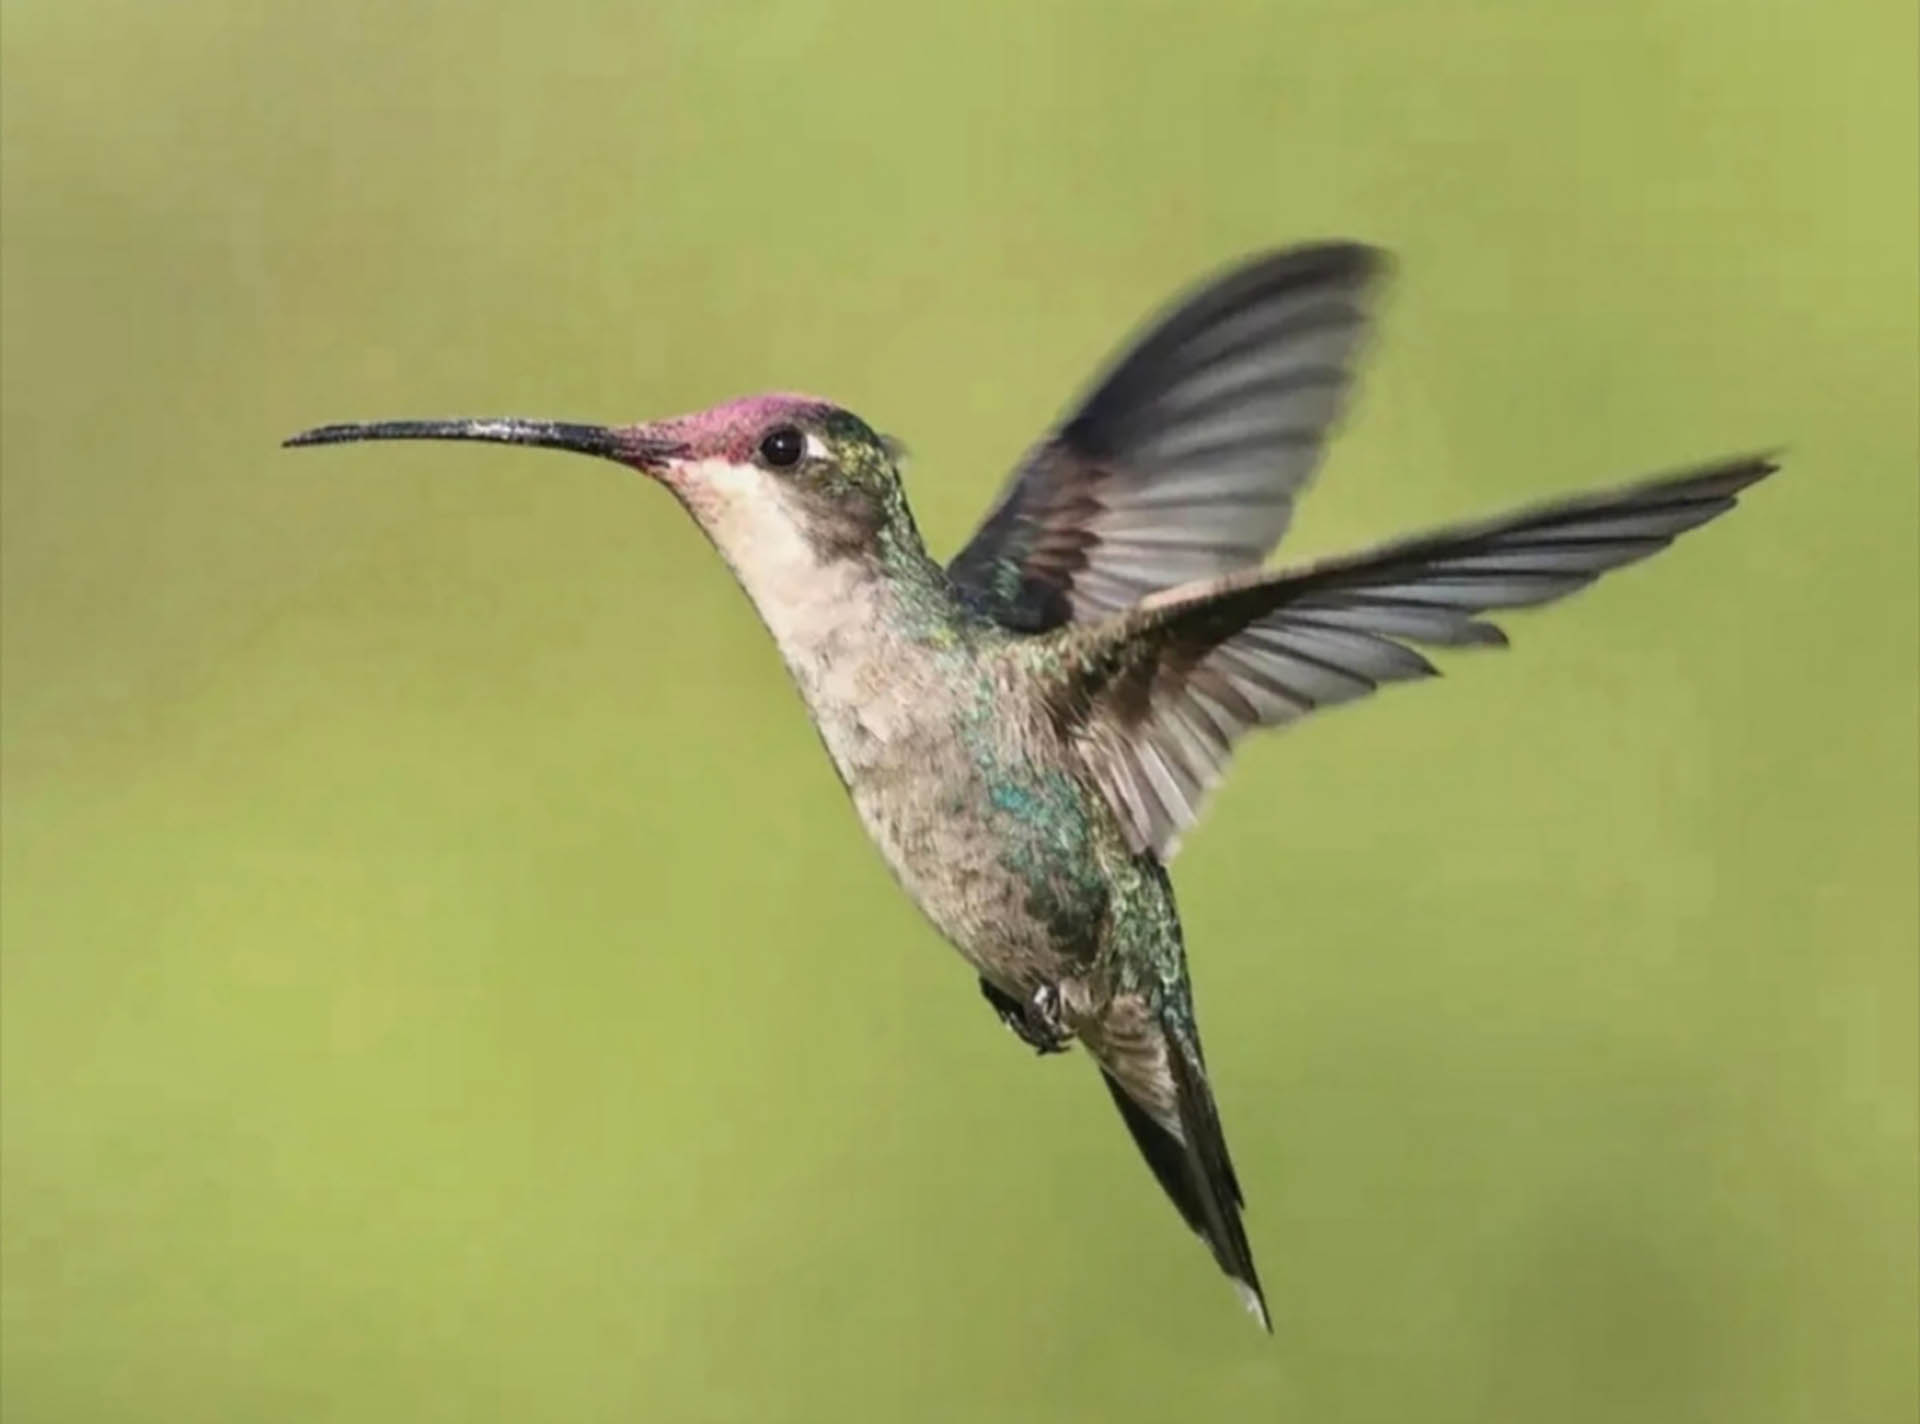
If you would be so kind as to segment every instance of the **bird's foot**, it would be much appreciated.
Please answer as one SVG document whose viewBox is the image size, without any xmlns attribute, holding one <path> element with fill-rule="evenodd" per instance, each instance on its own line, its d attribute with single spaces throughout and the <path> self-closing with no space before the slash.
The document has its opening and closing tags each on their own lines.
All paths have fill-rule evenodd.
<svg viewBox="0 0 1920 1424">
<path fill-rule="evenodd" d="M 1073 1034 L 1061 1021 L 1058 991 L 1052 985 L 1042 985 L 1024 1002 L 1006 994 L 982 977 L 980 984 L 982 994 L 993 1007 L 1005 1025 L 1023 1041 L 1042 1055 L 1064 1052 L 1072 1042 Z"/>
</svg>

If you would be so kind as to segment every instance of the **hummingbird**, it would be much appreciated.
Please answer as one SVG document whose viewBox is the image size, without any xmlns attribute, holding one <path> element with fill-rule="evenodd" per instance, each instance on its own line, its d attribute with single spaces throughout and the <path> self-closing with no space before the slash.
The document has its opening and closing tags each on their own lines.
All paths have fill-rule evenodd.
<svg viewBox="0 0 1920 1424">
<path fill-rule="evenodd" d="M 1377 248 L 1330 241 L 1260 254 L 1204 280 L 1152 317 L 1019 461 L 973 537 L 944 566 L 927 551 L 904 492 L 900 445 L 834 402 L 798 394 L 757 395 L 650 423 L 608 426 L 513 418 L 412 420 L 322 426 L 289 438 L 287 446 L 420 438 L 555 448 L 611 460 L 665 487 L 712 542 L 771 634 L 859 817 L 900 886 L 971 967 L 994 1014 L 1039 1054 L 1085 1048 L 1153 1176 L 1265 1330 L 1273 1325 L 1242 1219 L 1243 1198 L 1208 1077 L 1169 864 L 1242 737 L 1437 671 L 1422 650 L 1503 647 L 1506 635 L 1484 615 L 1556 601 L 1729 510 L 1740 492 L 1778 468 L 1768 455 L 1734 456 L 1605 492 L 1583 494 L 1289 568 L 1265 568 L 1344 411 L 1387 261 Z"/>
</svg>

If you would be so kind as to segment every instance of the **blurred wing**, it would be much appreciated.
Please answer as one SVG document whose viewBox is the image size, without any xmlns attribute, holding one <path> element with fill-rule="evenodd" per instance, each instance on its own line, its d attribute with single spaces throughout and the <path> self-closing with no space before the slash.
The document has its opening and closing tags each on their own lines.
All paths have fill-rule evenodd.
<svg viewBox="0 0 1920 1424">
<path fill-rule="evenodd" d="M 982 526 L 952 562 L 948 572 L 969 600 L 1000 624 L 1033 633 L 1118 612 L 1150 592 L 1260 563 L 1282 536 L 1347 394 L 1350 363 L 1366 326 L 1366 298 L 1385 262 L 1381 254 L 1354 244 L 1326 244 L 1267 255 L 1232 270 L 1182 301 L 1121 356 L 1072 414 L 1025 458 Z"/>
<path fill-rule="evenodd" d="M 1138 849 L 1170 858 L 1242 735 L 1256 727 L 1285 724 L 1314 710 L 1359 698 L 1385 683 L 1434 674 L 1434 667 L 1408 644 L 1438 646 L 1505 645 L 1505 635 L 1478 613 L 1548 603 L 1583 587 L 1608 570 L 1642 559 L 1733 506 L 1736 493 L 1778 468 L 1771 460 L 1749 457 L 1614 492 L 1539 507 L 1492 521 L 1422 536 L 1293 571 L 1244 573 L 1195 588 L 1171 589 L 1118 618 L 1069 636 L 1075 654 L 1055 698 L 1093 772 Z"/>
</svg>

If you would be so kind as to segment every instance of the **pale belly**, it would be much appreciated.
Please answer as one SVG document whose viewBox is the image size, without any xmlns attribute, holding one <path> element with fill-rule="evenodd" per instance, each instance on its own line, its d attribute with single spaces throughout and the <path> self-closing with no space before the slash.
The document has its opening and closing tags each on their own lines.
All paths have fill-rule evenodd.
<svg viewBox="0 0 1920 1424">
<path fill-rule="evenodd" d="M 1022 998 L 1044 983 L 1057 983 L 1090 955 L 1106 910 L 1088 794 L 1066 773 L 1063 749 L 1034 740 L 1051 734 L 1015 715 L 1026 691 L 1012 667 L 996 662 L 991 638 L 967 634 L 940 609 L 907 600 L 900 587 L 855 560 L 824 563 L 759 501 L 711 497 L 702 517 L 724 552 L 751 545 L 754 556 L 728 558 L 771 630 L 865 827 L 897 880 L 932 923 L 996 987 Z"/>
<path fill-rule="evenodd" d="M 855 808 L 890 870 L 911 899 L 972 966 L 1006 993 L 1024 998 L 1043 984 L 1056 985 L 1083 968 L 1093 952 L 1104 909 L 1105 886 L 1086 842 L 1085 812 L 1071 783 L 952 741 L 942 748 L 916 737 L 847 781 Z"/>
</svg>

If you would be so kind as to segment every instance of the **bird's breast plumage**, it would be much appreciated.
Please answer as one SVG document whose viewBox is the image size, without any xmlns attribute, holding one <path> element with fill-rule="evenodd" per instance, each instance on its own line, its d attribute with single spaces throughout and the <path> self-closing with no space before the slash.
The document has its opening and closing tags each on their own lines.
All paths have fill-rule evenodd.
<svg viewBox="0 0 1920 1424">
<path fill-rule="evenodd" d="M 981 973 L 1009 992 L 1023 995 L 1072 973 L 1094 955 L 1106 906 L 1106 856 L 1125 853 L 1118 826 L 1039 707 L 1004 632 L 969 624 L 933 581 L 902 581 L 859 561 L 846 561 L 774 590 L 762 578 L 747 583 L 863 824 L 896 879 L 935 926 Z"/>
</svg>

